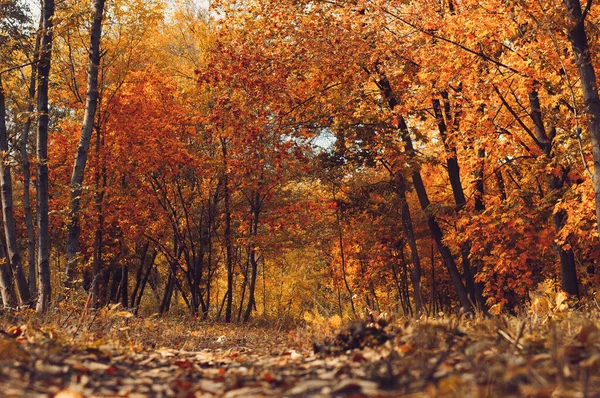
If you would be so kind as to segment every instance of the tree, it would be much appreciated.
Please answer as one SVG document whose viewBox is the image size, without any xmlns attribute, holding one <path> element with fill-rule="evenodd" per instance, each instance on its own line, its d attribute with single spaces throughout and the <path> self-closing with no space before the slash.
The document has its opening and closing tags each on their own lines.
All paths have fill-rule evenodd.
<svg viewBox="0 0 600 398">
<path fill-rule="evenodd" d="M 49 120 L 48 97 L 48 86 L 50 73 L 52 54 L 53 30 L 54 0 L 43 0 L 42 13 L 42 29 L 43 33 L 38 64 L 38 92 L 37 109 L 39 116 L 38 126 L 36 139 L 37 143 L 37 171 L 36 175 L 37 193 L 37 228 L 38 232 L 37 243 L 37 251 L 38 255 L 37 264 L 39 279 L 39 294 L 36 308 L 38 312 L 45 312 L 48 308 L 51 292 L 49 246 L 48 199 L 48 130 Z"/>
<path fill-rule="evenodd" d="M 8 255 L 7 259 L 14 275 L 20 305 L 26 306 L 30 304 L 30 295 L 28 283 L 23 269 L 17 241 L 17 235 L 13 211 L 13 195 L 11 169 L 10 164 L 8 142 L 8 136 L 6 127 L 5 102 L 4 90 L 0 75 L 0 152 L 2 155 L 0 159 L 0 183 L 4 230 Z"/>
<path fill-rule="evenodd" d="M 588 124 L 589 131 L 592 148 L 593 164 L 593 182 L 595 194 L 596 214 L 598 236 L 600 234 L 600 97 L 598 93 L 597 80 L 595 70 L 592 63 L 592 50 L 589 45 L 585 27 L 585 22 L 592 5 L 592 0 L 588 0 L 584 9 L 582 10 L 580 0 L 564 0 L 567 15 L 569 20 L 568 37 L 571 42 L 575 63 L 578 70 Z"/>
<path fill-rule="evenodd" d="M 92 132 L 93 130 L 98 102 L 98 75 L 101 54 L 100 43 L 102 32 L 102 23 L 105 0 L 95 0 L 93 18 L 90 30 L 90 40 L 88 74 L 87 88 L 85 110 L 81 134 L 74 165 L 70 185 L 72 190 L 69 202 L 69 217 L 67 225 L 67 245 L 66 250 L 67 254 L 65 275 L 67 285 L 71 285 L 73 281 L 79 246 L 79 216 L 84 174 Z"/>
</svg>

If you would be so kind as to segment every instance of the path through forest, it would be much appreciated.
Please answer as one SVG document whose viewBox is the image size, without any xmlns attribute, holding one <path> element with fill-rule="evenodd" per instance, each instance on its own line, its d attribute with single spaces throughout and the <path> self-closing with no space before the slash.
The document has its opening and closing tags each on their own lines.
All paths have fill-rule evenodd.
<svg viewBox="0 0 600 398">
<path fill-rule="evenodd" d="M 557 324 L 550 318 L 498 318 L 482 321 L 447 319 L 395 322 L 384 327 L 375 323 L 355 323 L 325 338 L 321 337 L 324 330 L 309 330 L 305 327 L 289 331 L 233 326 L 204 325 L 204 331 L 196 325 L 187 329 L 174 323 L 169 329 L 156 329 L 155 325 L 121 321 L 107 325 L 98 325 L 93 334 L 98 340 L 86 342 L 66 338 L 64 332 L 28 325 L 8 327 L 0 334 L 0 389 L 5 397 L 31 396 L 76 397 L 106 396 L 207 397 L 212 396 L 235 397 L 271 396 L 299 397 L 314 396 L 339 397 L 415 396 L 527 396 L 600 397 L 600 331 L 591 320 L 597 316 L 581 317 L 570 316 Z M 174 338 L 164 347 L 166 335 Z"/>
</svg>

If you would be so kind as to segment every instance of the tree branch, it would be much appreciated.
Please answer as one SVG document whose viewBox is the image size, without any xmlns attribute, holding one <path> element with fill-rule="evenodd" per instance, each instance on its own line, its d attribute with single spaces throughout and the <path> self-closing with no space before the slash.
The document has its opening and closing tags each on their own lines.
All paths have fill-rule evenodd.
<svg viewBox="0 0 600 398">
<path fill-rule="evenodd" d="M 400 16 L 382 7 L 383 12 L 395 18 L 401 22 L 430 37 L 443 41 L 458 47 L 463 50 L 469 53 L 477 56 L 486 61 L 494 64 L 499 67 L 506 69 L 514 73 L 519 75 L 524 76 L 521 72 L 497 60 L 492 58 L 484 53 L 483 50 L 478 51 L 471 49 L 460 43 L 456 41 L 449 39 L 426 30 L 404 19 Z"/>
<path fill-rule="evenodd" d="M 513 116 L 517 122 L 524 130 L 536 144 L 540 148 L 542 148 L 542 143 L 537 139 L 533 133 L 525 124 L 519 116 L 510 105 L 502 95 L 498 88 L 494 85 L 494 89 L 500 98 L 503 104 Z"/>
<path fill-rule="evenodd" d="M 591 8 L 593 1 L 594 0 L 587 0 L 587 2 L 582 15 L 581 20 L 582 24 L 585 20 L 587 15 Z"/>
</svg>

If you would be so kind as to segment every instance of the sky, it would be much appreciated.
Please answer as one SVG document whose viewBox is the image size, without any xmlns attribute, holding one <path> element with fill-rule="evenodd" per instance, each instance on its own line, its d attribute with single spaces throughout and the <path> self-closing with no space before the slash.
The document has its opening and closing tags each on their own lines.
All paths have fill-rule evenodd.
<svg viewBox="0 0 600 398">
<path fill-rule="evenodd" d="M 32 19 L 37 22 L 41 11 L 41 0 L 20 0 L 27 4 L 32 12 Z M 210 4 L 210 0 L 192 0 L 197 4 L 202 7 L 208 9 Z M 178 0 L 167 0 L 172 6 L 177 4 Z M 88 0 L 91 6 L 92 0 Z"/>
</svg>

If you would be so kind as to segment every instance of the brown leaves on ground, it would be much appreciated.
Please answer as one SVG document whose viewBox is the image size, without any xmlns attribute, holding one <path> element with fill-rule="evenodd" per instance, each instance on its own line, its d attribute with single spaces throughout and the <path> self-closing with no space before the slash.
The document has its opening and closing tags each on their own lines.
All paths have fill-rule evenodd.
<svg viewBox="0 0 600 398">
<path fill-rule="evenodd" d="M 597 313 L 582 314 L 570 312 L 557 319 L 506 318 L 502 317 L 485 320 L 469 320 L 457 318 L 406 320 L 384 325 L 355 323 L 326 339 L 305 326 L 289 331 L 243 326 L 210 324 L 192 320 L 156 319 L 150 324 L 147 319 L 117 317 L 110 325 L 100 324 L 76 335 L 63 330 L 53 330 L 35 320 L 19 325 L 4 325 L 0 337 L 0 390 L 3 396 L 51 396 L 55 397 L 126 396 L 232 397 L 271 396 L 301 397 L 310 396 L 337 397 L 393 396 L 520 396 L 600 397 L 600 333 Z"/>
</svg>

